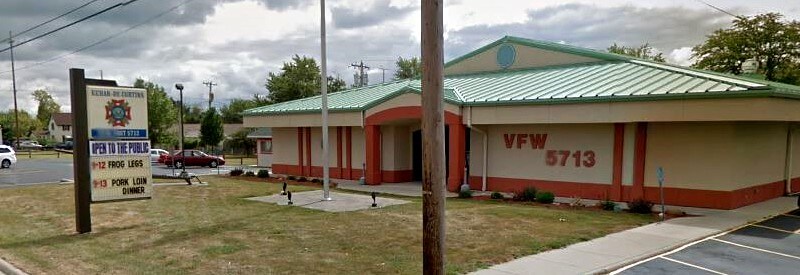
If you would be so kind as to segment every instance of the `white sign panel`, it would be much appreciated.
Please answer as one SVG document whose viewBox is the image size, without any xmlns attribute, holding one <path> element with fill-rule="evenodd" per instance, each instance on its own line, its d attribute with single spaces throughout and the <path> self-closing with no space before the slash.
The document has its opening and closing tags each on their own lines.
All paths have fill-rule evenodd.
<svg viewBox="0 0 800 275">
<path fill-rule="evenodd" d="M 91 86 L 87 86 L 87 105 L 89 138 L 94 140 L 101 139 L 147 139 L 148 135 L 147 130 L 148 115 L 147 110 L 147 94 L 146 89 L 121 87 Z"/>
<path fill-rule="evenodd" d="M 134 199 L 151 198 L 153 190 L 151 168 L 149 154 L 150 145 L 149 141 L 129 141 L 90 141 L 90 154 L 92 197 L 92 202 L 97 202 Z"/>
</svg>

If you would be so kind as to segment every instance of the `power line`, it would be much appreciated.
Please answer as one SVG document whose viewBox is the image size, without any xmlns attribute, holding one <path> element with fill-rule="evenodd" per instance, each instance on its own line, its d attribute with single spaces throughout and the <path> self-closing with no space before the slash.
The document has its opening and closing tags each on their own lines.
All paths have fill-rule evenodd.
<svg viewBox="0 0 800 275">
<path fill-rule="evenodd" d="M 62 14 L 58 16 L 41 23 L 27 29 L 12 36 L 12 37 L 1 40 L 0 39 L 0 43 L 5 42 L 16 37 L 24 34 L 42 26 L 49 23 L 59 19 L 74 12 L 95 2 L 100 1 L 98 0 L 92 0 L 90 1 L 85 3 Z"/>
<path fill-rule="evenodd" d="M 118 7 L 125 6 L 139 0 L 129 0 L 129 1 L 116 4 L 107 8 L 89 15 L 78 20 L 68 24 L 55 29 L 34 37 L 12 46 L 10 46 L 0 51 L 0 53 L 7 51 L 13 47 L 17 47 L 28 43 L 51 34 L 84 21 Z"/>
<path fill-rule="evenodd" d="M 187 0 L 169 9 L 154 16 L 149 18 L 141 23 L 137 24 L 117 33 L 97 41 L 93 43 L 65 54 L 60 55 L 44 61 L 42 61 L 15 69 L 18 71 L 27 69 L 48 63 L 58 60 L 71 55 L 76 54 L 83 51 L 103 43 L 120 36 L 132 30 L 142 26 L 155 20 L 167 14 L 172 12 L 181 7 L 196 0 Z M 10 69 L 6 71 L 1 71 L 0 75 L 11 72 Z"/>
<path fill-rule="evenodd" d="M 716 10 L 731 16 L 735 18 L 742 18 L 742 16 L 738 15 L 736 15 L 723 9 L 713 5 L 703 0 L 695 0 L 703 4 Z"/>
</svg>

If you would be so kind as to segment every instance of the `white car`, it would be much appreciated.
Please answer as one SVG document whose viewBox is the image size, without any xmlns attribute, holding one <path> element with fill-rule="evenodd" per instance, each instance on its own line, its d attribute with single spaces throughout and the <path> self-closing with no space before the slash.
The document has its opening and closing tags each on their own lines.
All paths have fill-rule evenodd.
<svg viewBox="0 0 800 275">
<path fill-rule="evenodd" d="M 12 147 L 4 145 L 0 145 L 0 168 L 9 168 L 13 163 L 14 165 L 17 161 L 14 150 Z"/>
<path fill-rule="evenodd" d="M 150 155 L 151 163 L 153 163 L 158 162 L 160 157 L 163 154 L 167 154 L 168 156 L 169 152 L 168 151 L 161 149 L 150 149 Z"/>
</svg>

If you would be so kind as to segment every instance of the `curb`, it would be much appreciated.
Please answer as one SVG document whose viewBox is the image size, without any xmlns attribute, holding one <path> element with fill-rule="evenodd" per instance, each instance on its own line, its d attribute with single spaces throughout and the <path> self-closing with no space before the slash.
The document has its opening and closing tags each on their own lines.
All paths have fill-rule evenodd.
<svg viewBox="0 0 800 275">
<path fill-rule="evenodd" d="M 0 274 L 11 275 L 28 275 L 28 274 L 17 268 L 6 261 L 4 259 L 0 258 Z"/>
</svg>

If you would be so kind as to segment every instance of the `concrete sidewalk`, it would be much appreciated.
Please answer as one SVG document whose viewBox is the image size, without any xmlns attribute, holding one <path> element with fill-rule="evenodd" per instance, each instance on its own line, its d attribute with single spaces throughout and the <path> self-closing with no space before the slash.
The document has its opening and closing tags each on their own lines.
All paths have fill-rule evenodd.
<svg viewBox="0 0 800 275">
<path fill-rule="evenodd" d="M 358 181 L 337 179 L 336 181 L 338 185 L 337 188 L 347 190 L 363 192 L 377 192 L 381 194 L 388 194 L 412 197 L 422 197 L 422 186 L 421 182 L 388 183 L 384 183 L 379 185 L 360 185 Z M 458 193 L 446 192 L 446 197 L 457 197 Z"/>
<path fill-rule="evenodd" d="M 657 254 L 668 251 L 690 242 L 725 231 L 771 216 L 787 212 L 797 208 L 796 197 L 783 197 L 729 211 L 704 209 L 671 207 L 673 209 L 681 209 L 688 213 L 703 216 L 672 219 L 661 223 L 655 223 L 613 234 L 585 242 L 574 244 L 564 248 L 524 257 L 472 273 L 482 275 L 495 274 L 589 274 L 606 273 Z"/>
</svg>

